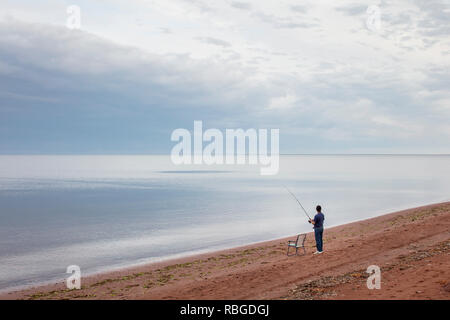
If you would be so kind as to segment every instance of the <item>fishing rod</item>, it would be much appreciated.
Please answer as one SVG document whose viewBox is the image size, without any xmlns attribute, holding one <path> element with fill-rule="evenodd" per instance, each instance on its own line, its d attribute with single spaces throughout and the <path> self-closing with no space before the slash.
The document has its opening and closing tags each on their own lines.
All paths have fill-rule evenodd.
<svg viewBox="0 0 450 320">
<path fill-rule="evenodd" d="M 295 195 L 285 186 L 286 190 L 295 198 L 297 202 L 303 210 L 307 217 L 311 220 L 311 218 L 308 214 L 307 212 L 302 205 Z"/>
</svg>

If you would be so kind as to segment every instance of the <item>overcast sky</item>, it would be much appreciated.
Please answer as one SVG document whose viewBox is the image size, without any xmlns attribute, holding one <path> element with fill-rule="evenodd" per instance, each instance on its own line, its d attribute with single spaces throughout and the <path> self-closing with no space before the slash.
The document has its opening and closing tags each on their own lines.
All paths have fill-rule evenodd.
<svg viewBox="0 0 450 320">
<path fill-rule="evenodd" d="M 65 1 L 57 0 L 1 0 L 0 5 L 0 153 L 115 154 L 169 153 L 174 143 L 170 141 L 170 133 L 177 128 L 192 129 L 194 120 L 203 120 L 204 128 L 280 128 L 280 153 L 450 153 L 450 1 L 286 1 L 126 0 Z M 67 8 L 76 4 L 81 10 L 81 30 L 67 29 Z M 380 25 L 373 24 L 374 11 L 367 12 L 369 5 L 380 9 Z"/>
</svg>

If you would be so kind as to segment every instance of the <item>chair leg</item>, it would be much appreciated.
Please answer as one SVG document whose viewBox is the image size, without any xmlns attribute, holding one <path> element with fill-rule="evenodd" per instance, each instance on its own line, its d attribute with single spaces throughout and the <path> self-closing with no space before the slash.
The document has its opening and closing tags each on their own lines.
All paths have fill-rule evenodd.
<svg viewBox="0 0 450 320">
<path fill-rule="evenodd" d="M 295 254 L 290 254 L 289 255 L 291 246 L 288 246 L 287 252 L 287 256 L 292 256 L 297 255 L 297 252 L 298 248 L 296 248 L 296 250 Z"/>
</svg>

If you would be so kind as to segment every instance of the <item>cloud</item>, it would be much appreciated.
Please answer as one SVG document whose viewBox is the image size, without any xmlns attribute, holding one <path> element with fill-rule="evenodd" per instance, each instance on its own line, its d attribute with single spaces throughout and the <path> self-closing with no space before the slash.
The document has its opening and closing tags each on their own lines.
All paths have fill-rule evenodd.
<svg viewBox="0 0 450 320">
<path fill-rule="evenodd" d="M 341 6 L 336 8 L 336 10 L 352 16 L 356 15 L 360 15 L 365 13 L 368 7 L 368 5 L 352 4 L 352 5 Z"/>
<path fill-rule="evenodd" d="M 81 31 L 71 31 L 63 27 L 21 23 L 16 21 L 12 23 L 0 23 L 0 61 L 9 68 L 2 68 L 0 72 L 0 98 L 2 102 L 0 108 L 0 125 L 9 133 L 1 136 L 0 142 L 3 152 L 18 152 L 23 149 L 45 152 L 51 150 L 83 150 L 82 143 L 86 150 L 105 152 L 116 150 L 126 150 L 130 139 L 134 139 L 140 153 L 147 148 L 162 152 L 168 151 L 170 132 L 181 123 L 186 126 L 197 117 L 206 120 L 225 114 L 241 114 L 253 106 L 248 97 L 254 95 L 263 99 L 266 95 L 262 87 L 255 86 L 248 81 L 243 67 L 239 73 L 236 67 L 215 62 L 194 60 L 185 55 L 160 55 L 150 54 L 134 48 L 122 46 Z M 126 152 L 137 152 L 131 146 Z M 15 139 L 25 139 L 19 145 Z M 93 136 L 86 140 L 88 132 Z M 116 137 L 116 143 L 108 139 Z M 23 122 L 28 123 L 27 128 L 23 127 Z M 257 104 L 258 98 L 251 101 Z M 39 142 L 31 143 L 37 138 Z"/>
<path fill-rule="evenodd" d="M 286 95 L 272 98 L 270 101 L 269 105 L 269 109 L 283 109 L 292 108 L 298 99 L 295 95 L 289 94 Z"/>
<path fill-rule="evenodd" d="M 291 10 L 292 10 L 299 13 L 306 13 L 308 11 L 308 7 L 305 5 L 297 5 L 299 4 L 290 6 Z"/>
<path fill-rule="evenodd" d="M 224 47 L 231 47 L 231 45 L 230 43 L 220 39 L 209 37 L 196 37 L 196 39 L 200 41 L 205 43 L 214 45 Z"/>
<path fill-rule="evenodd" d="M 142 86 L 164 87 L 168 92 L 175 90 L 181 93 L 186 92 L 208 95 L 213 85 L 219 87 L 223 85 L 230 87 L 242 85 L 245 80 L 244 75 L 232 71 L 217 63 L 192 59 L 185 55 L 168 54 L 162 55 L 148 53 L 133 47 L 122 46 L 88 33 L 80 31 L 73 31 L 60 27 L 15 22 L 13 23 L 0 23 L 0 51 L 3 65 L 8 67 L 0 71 L 6 76 L 33 81 L 38 85 L 50 88 L 90 88 L 93 82 L 96 87 L 119 89 L 124 91 Z M 223 46 L 228 46 L 217 39 L 205 38 L 205 42 Z M 159 88 L 157 95 L 162 94 Z"/>
<path fill-rule="evenodd" d="M 423 34 L 429 36 L 449 36 L 450 32 L 450 22 L 449 18 L 450 14 L 450 7 L 448 1 L 430 1 L 416 0 L 415 3 L 423 14 L 423 15 L 418 24 L 419 31 Z"/>
<path fill-rule="evenodd" d="M 295 17 L 281 16 L 277 16 L 272 14 L 268 14 L 263 12 L 256 12 L 252 14 L 263 22 L 267 23 L 271 25 L 276 28 L 283 29 L 309 28 L 316 27 L 318 26 L 317 23 L 308 22 L 300 21 Z"/>
<path fill-rule="evenodd" d="M 206 127 L 229 128 L 280 128 L 282 152 L 344 152 L 348 150 L 412 150 L 420 151 L 449 149 L 449 93 L 450 69 L 448 55 L 450 42 L 440 5 L 430 5 L 430 9 L 424 8 L 425 2 L 382 3 L 382 29 L 377 34 L 369 32 L 352 1 L 339 4 L 340 9 L 318 3 L 299 5 L 295 2 L 246 1 L 239 10 L 229 2 L 221 3 L 155 0 L 151 2 L 114 0 L 114 6 L 106 13 L 87 2 L 81 4 L 84 13 L 89 12 L 89 19 L 83 19 L 82 31 L 64 28 L 66 10 L 48 4 L 41 12 L 38 6 L 19 6 L 10 1 L 4 10 L 7 14 L 17 18 L 2 20 L 0 27 L 0 152 L 53 153 L 166 153 L 171 149 L 170 134 L 175 127 L 191 128 L 193 120 L 203 120 Z M 136 27 L 136 17 L 153 23 Z"/>
<path fill-rule="evenodd" d="M 166 34 L 171 34 L 172 32 L 173 31 L 169 28 L 166 28 L 162 27 L 158 29 L 162 30 L 160 31 Z"/>
<path fill-rule="evenodd" d="M 230 4 L 232 7 L 243 10 L 250 10 L 251 8 L 251 4 L 247 2 L 233 1 Z"/>
</svg>

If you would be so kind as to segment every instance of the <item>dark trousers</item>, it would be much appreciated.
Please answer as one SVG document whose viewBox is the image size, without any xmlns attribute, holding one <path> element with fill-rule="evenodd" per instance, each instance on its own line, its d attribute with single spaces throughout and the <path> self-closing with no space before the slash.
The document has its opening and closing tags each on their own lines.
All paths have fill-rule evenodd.
<svg viewBox="0 0 450 320">
<path fill-rule="evenodd" d="M 322 241 L 323 233 L 323 227 L 319 228 L 314 228 L 317 251 L 322 252 L 323 248 L 323 239 Z"/>
</svg>

